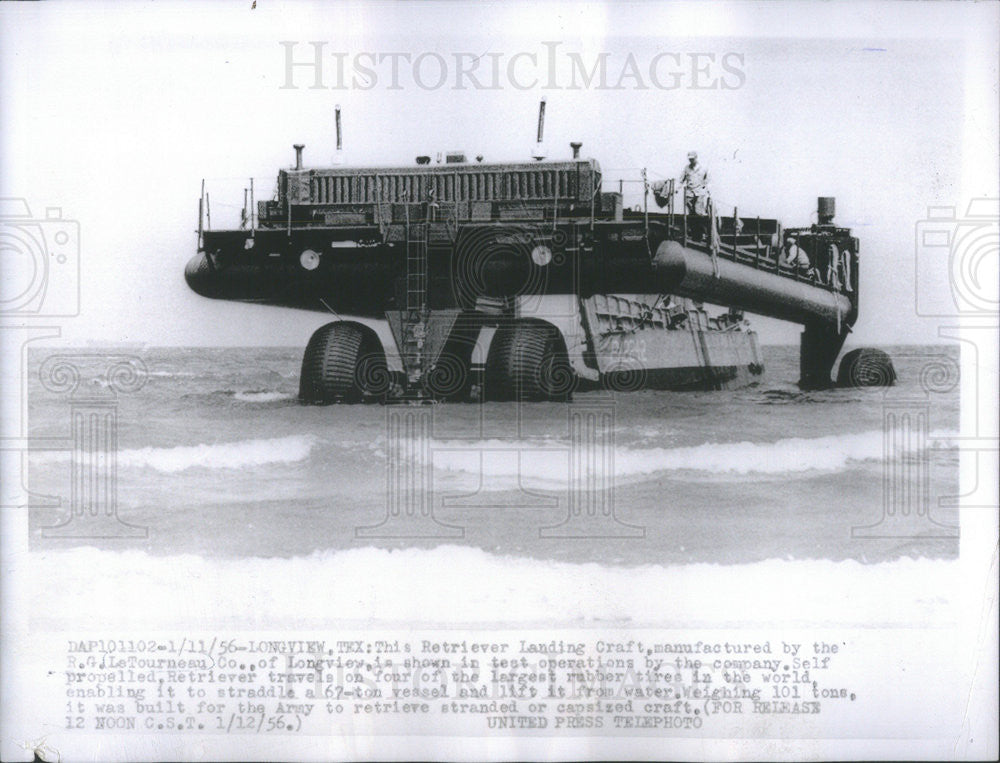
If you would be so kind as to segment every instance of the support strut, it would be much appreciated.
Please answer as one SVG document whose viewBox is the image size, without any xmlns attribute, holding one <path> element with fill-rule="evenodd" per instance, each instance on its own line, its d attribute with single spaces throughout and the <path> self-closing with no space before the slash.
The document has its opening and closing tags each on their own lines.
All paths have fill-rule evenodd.
<svg viewBox="0 0 1000 763">
<path fill-rule="evenodd" d="M 827 323 L 807 322 L 801 335 L 800 356 L 800 372 L 799 387 L 806 390 L 826 389 L 832 386 L 831 374 L 834 364 L 847 336 L 847 331 L 838 332 L 835 327 Z"/>
</svg>

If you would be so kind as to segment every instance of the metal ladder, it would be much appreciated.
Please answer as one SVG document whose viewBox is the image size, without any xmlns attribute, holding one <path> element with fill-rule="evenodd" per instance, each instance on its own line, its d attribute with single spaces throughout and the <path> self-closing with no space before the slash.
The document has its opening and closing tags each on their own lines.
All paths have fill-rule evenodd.
<svg viewBox="0 0 1000 763">
<path fill-rule="evenodd" d="M 411 221 L 408 207 L 406 221 L 406 268 L 405 305 L 402 324 L 403 358 L 408 384 L 412 389 L 418 389 L 426 370 L 424 366 L 424 351 L 429 313 L 427 292 L 428 238 L 427 205 L 422 203 L 419 221 Z"/>
</svg>

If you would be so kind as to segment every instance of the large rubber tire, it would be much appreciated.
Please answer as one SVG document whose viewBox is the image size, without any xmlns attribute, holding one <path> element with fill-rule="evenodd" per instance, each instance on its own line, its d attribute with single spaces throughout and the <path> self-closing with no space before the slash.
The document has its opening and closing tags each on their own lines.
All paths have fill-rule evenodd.
<svg viewBox="0 0 1000 763">
<path fill-rule="evenodd" d="M 847 353 L 843 356 L 838 370 L 837 381 L 837 387 L 885 387 L 892 386 L 896 380 L 896 373 L 890 356 L 882 350 L 871 348 L 858 348 Z"/>
<path fill-rule="evenodd" d="M 485 371 L 485 392 L 488 399 L 495 400 L 560 401 L 568 400 L 575 386 L 575 375 L 570 365 L 562 338 L 554 327 L 540 322 L 519 321 L 499 328 L 494 336 L 487 359 Z"/>
<path fill-rule="evenodd" d="M 299 400 L 304 404 L 323 405 L 338 403 L 375 402 L 389 390 L 390 378 L 384 354 L 376 338 L 355 323 L 335 322 L 321 327 L 311 337 L 304 353 L 300 379 Z"/>
</svg>

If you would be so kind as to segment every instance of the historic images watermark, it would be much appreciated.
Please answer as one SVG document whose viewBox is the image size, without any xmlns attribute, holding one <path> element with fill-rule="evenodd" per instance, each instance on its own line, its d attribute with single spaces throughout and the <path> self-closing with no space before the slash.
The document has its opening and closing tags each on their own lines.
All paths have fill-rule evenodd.
<svg viewBox="0 0 1000 763">
<path fill-rule="evenodd" d="M 118 394 L 139 391 L 149 375 L 142 360 L 135 356 L 91 354 L 58 354 L 47 357 L 38 372 L 43 386 L 51 392 L 69 395 L 70 439 L 65 448 L 71 451 L 71 489 L 69 513 L 59 525 L 43 528 L 42 536 L 53 538 L 145 538 L 149 534 L 146 527 L 131 525 L 118 517 L 117 482 L 118 433 Z"/>
<path fill-rule="evenodd" d="M 883 406 L 883 515 L 872 525 L 852 528 L 853 538 L 957 537 L 959 529 L 941 522 L 934 517 L 934 508 L 995 507 L 995 486 L 982 477 L 990 472 L 982 459 L 994 459 L 1000 450 L 995 417 L 978 415 L 986 400 L 981 394 L 996 384 L 987 377 L 990 365 L 982 360 L 996 353 L 998 326 L 997 321 L 1000 248 L 1000 199 L 978 198 L 971 200 L 964 216 L 958 216 L 956 207 L 928 207 L 926 218 L 915 223 L 915 308 L 918 316 L 963 319 L 963 325 L 940 326 L 939 335 L 959 340 L 975 361 L 964 365 L 977 371 L 971 389 L 962 400 L 975 408 L 976 415 L 967 418 L 975 428 L 960 435 L 936 433 L 932 426 L 932 412 L 940 395 L 953 393 L 961 381 L 959 365 L 944 354 L 923 357 L 918 374 L 923 395 L 902 399 L 888 399 Z M 975 456 L 971 487 L 963 495 L 931 495 L 929 474 L 936 452 L 952 443 Z"/>
<path fill-rule="evenodd" d="M 564 516 L 559 523 L 540 523 L 537 534 L 544 538 L 644 538 L 645 528 L 621 521 L 615 510 L 615 399 L 609 394 L 581 403 L 567 403 L 566 433 L 558 433 L 556 441 L 508 438 L 506 432 L 490 433 L 489 418 L 483 417 L 487 439 L 464 444 L 454 441 L 440 441 L 435 438 L 435 406 L 389 405 L 386 410 L 386 515 L 377 525 L 356 528 L 356 538 L 464 538 L 466 528 L 446 523 L 436 516 L 437 507 L 498 510 L 522 507 L 556 510 Z M 434 455 L 444 459 L 457 452 L 478 480 L 478 489 L 456 495 L 435 487 Z M 530 462 L 542 456 L 566 459 L 565 488 L 541 490 L 532 487 Z M 485 463 L 499 459 L 514 463 L 514 474 L 504 474 L 502 500 L 496 497 Z M 530 403 L 518 401 L 505 404 L 521 409 L 514 416 L 530 415 Z"/>
<path fill-rule="evenodd" d="M 354 51 L 340 50 L 327 41 L 280 41 L 283 77 L 281 89 L 376 90 L 401 90 L 415 88 L 424 91 L 449 90 L 598 90 L 733 90 L 742 88 L 746 81 L 745 55 L 737 51 L 686 51 L 664 50 L 643 54 L 632 52 L 580 52 L 559 41 L 540 41 L 536 48 L 516 51 L 453 52 Z"/>
<path fill-rule="evenodd" d="M 921 316 L 946 318 L 963 317 L 981 317 L 995 320 L 999 308 L 997 285 L 1000 281 L 1000 226 L 998 222 L 999 199 L 977 198 L 970 201 L 963 216 L 958 216 L 956 207 L 928 207 L 926 218 L 917 222 L 915 230 L 915 253 L 916 313 Z"/>
<path fill-rule="evenodd" d="M 60 328 L 50 322 L 74 317 L 80 314 L 80 226 L 77 220 L 64 218 L 61 207 L 47 207 L 43 218 L 34 216 L 24 198 L 0 198 L 0 248 L 4 274 L 0 296 L 0 330 L 5 335 L 4 347 L 19 348 L 5 357 L 4 384 L 4 416 L 0 447 L 4 452 L 2 508 L 59 508 L 65 504 L 63 497 L 38 495 L 27 486 L 27 460 L 31 451 L 69 452 L 71 467 L 69 512 L 61 524 L 41 530 L 44 537 L 85 538 L 146 537 L 148 529 L 127 524 L 117 516 L 118 393 L 136 391 L 146 382 L 147 372 L 141 359 L 131 356 L 90 354 L 52 355 L 44 361 L 38 374 L 43 385 L 52 392 L 69 394 L 69 437 L 30 437 L 27 426 L 28 370 L 27 347 L 31 341 L 60 336 Z"/>
<path fill-rule="evenodd" d="M 0 281 L 0 315 L 4 318 L 40 318 L 73 317 L 80 313 L 80 259 L 79 222 L 64 218 L 61 207 L 47 207 L 43 218 L 34 216 L 24 198 L 1 198 L 0 203 L 0 253 L 2 257 L 4 277 Z"/>
<path fill-rule="evenodd" d="M 919 316 L 957 319 L 953 325 L 941 325 L 939 335 L 957 340 L 961 343 L 965 369 L 974 370 L 974 378 L 967 379 L 962 402 L 972 414 L 966 416 L 962 436 L 956 440 L 962 451 L 971 456 L 963 495 L 947 498 L 948 505 L 972 508 L 995 508 L 997 497 L 995 480 L 988 475 L 995 474 L 997 454 L 1000 448 L 995 396 L 989 392 L 996 387 L 997 349 L 1000 330 L 998 312 L 1000 298 L 1000 198 L 979 197 L 970 200 L 963 215 L 958 214 L 959 207 L 929 207 L 925 219 L 916 223 L 916 308 Z"/>
<path fill-rule="evenodd" d="M 901 397 L 894 394 L 894 387 L 886 387 L 881 393 L 884 399 L 882 406 L 882 481 L 883 497 L 881 514 L 873 524 L 851 527 L 852 538 L 958 538 L 959 527 L 940 520 L 935 509 L 957 506 L 957 497 L 933 494 L 931 488 L 931 471 L 937 458 L 950 453 L 952 433 L 942 433 L 934 428 L 935 413 L 945 395 L 953 394 L 960 382 L 960 368 L 956 360 L 944 353 L 925 353 L 911 360 L 919 364 L 918 379 L 921 394 L 909 393 Z M 899 363 L 906 357 L 896 353 L 894 360 Z"/>
<path fill-rule="evenodd" d="M 60 329 L 53 321 L 78 315 L 80 308 L 80 234 L 78 221 L 64 217 L 62 208 L 53 206 L 46 207 L 44 215 L 33 215 L 26 198 L 0 198 L 0 331 L 6 351 L 2 370 L 4 395 L 2 399 L 3 410 L 0 416 L 0 451 L 3 451 L 0 508 L 26 508 L 59 506 L 59 497 L 33 494 L 26 485 L 28 450 L 62 446 L 62 442 L 29 437 L 27 426 L 27 348 L 31 342 L 59 336 Z"/>
<path fill-rule="evenodd" d="M 476 425 L 451 441 L 436 437 L 435 406 L 388 406 L 386 413 L 386 515 L 377 525 L 356 528 L 357 538 L 464 538 L 465 528 L 443 523 L 436 515 L 436 507 L 497 510 L 529 507 L 563 512 L 563 520 L 539 524 L 539 536 L 562 538 L 643 538 L 646 529 L 622 522 L 615 510 L 615 392 L 643 386 L 645 380 L 640 360 L 622 353 L 618 367 L 635 372 L 611 374 L 600 394 L 589 394 L 585 401 L 574 402 L 571 397 L 579 382 L 569 358 L 585 344 L 575 293 L 580 293 L 576 260 L 567 260 L 579 247 L 552 224 L 514 222 L 450 243 L 452 287 L 460 302 L 476 302 L 487 292 L 493 258 L 514 251 L 525 266 L 518 283 L 507 284 L 516 320 L 498 317 L 498 326 L 484 330 L 473 345 L 448 347 L 434 358 L 423 383 L 433 399 L 472 394 L 479 400 Z M 542 342 L 555 352 L 511 360 L 516 369 L 508 377 L 491 375 L 488 354 L 514 341 L 517 325 L 531 330 L 530 342 Z M 545 437 L 526 437 L 523 424 L 531 418 L 532 400 L 539 395 L 566 405 L 566 428 L 545 433 Z M 479 483 L 472 492 L 448 493 L 434 487 L 434 457 L 444 460 L 457 457 Z M 527 466 L 540 457 L 554 466 L 565 457 L 565 473 L 551 475 L 561 487 L 542 489 L 532 484 L 538 470 Z M 546 287 L 552 264 L 558 265 L 572 264 L 570 293 L 551 295 Z M 487 460 L 505 462 L 503 479 L 495 480 L 484 466 Z M 502 423 L 484 401 L 489 399 L 506 399 Z M 445 219 L 442 230 L 458 230 Z"/>
</svg>

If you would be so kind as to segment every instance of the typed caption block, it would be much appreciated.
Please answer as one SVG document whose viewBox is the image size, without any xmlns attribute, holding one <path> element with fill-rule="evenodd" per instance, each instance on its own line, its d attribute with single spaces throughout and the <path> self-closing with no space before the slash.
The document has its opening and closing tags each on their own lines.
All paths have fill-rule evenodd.
<svg viewBox="0 0 1000 763">
<path fill-rule="evenodd" d="M 499 733 L 611 735 L 642 734 L 721 737 L 760 733 L 762 727 L 808 736 L 828 734 L 854 718 L 861 722 L 884 702 L 886 688 L 905 678 L 905 668 L 886 660 L 887 674 L 872 685 L 870 645 L 861 652 L 852 637 L 775 633 L 752 636 L 708 633 L 695 638 L 684 632 L 639 632 L 626 638 L 620 633 L 604 638 L 585 632 L 544 638 L 531 632 L 452 637 L 435 631 L 425 634 L 333 634 L 247 638 L 228 634 L 113 638 L 84 636 L 65 638 L 59 675 L 63 732 L 139 734 L 249 734 L 488 735 Z"/>
</svg>

